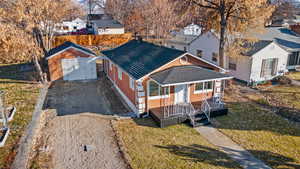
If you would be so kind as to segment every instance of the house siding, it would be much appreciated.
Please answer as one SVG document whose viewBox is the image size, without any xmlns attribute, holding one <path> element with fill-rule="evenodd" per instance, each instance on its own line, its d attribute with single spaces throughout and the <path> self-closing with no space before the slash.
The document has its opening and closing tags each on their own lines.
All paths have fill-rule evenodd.
<svg viewBox="0 0 300 169">
<path fill-rule="evenodd" d="M 219 58 L 217 62 L 212 61 L 213 55 L 213 53 L 218 53 L 219 51 L 219 41 L 217 37 L 210 32 L 208 32 L 201 35 L 190 44 L 188 48 L 188 52 L 196 56 L 197 56 L 197 50 L 202 50 L 202 58 L 218 65 L 218 64 Z"/>
<path fill-rule="evenodd" d="M 104 64 L 105 70 L 108 76 L 130 101 L 131 103 L 135 105 L 136 100 L 135 96 L 136 82 L 134 85 L 134 90 L 130 88 L 130 78 L 128 74 L 126 72 L 122 71 L 122 79 L 119 79 L 118 74 L 118 66 L 112 63 L 112 69 L 110 69 L 109 64 L 110 61 L 106 60 L 105 59 Z"/>
<path fill-rule="evenodd" d="M 71 48 L 56 55 L 51 58 L 49 58 L 48 62 L 48 66 L 50 78 L 51 81 L 60 80 L 58 79 L 63 79 L 63 73 L 61 61 L 63 59 L 70 59 L 78 57 L 95 57 L 90 55 L 89 55 L 73 48 Z"/>
<path fill-rule="evenodd" d="M 220 71 L 219 69 L 206 63 L 195 58 L 191 56 L 187 55 L 186 54 L 187 60 L 187 62 L 185 63 L 181 63 L 180 60 L 183 57 L 178 58 L 172 62 L 169 63 L 152 72 L 152 74 L 175 66 L 191 65 L 200 66 L 212 69 L 216 71 Z M 170 89 L 170 98 L 163 98 L 153 99 L 149 99 L 147 96 L 145 99 L 146 104 L 145 111 L 147 112 L 151 109 L 160 107 L 164 105 L 164 100 L 167 99 L 169 99 L 168 100 L 170 104 L 174 104 L 175 98 L 174 93 L 175 89 L 174 86 L 171 86 Z M 204 95 L 191 93 L 191 92 L 195 90 L 189 90 L 190 92 L 190 98 L 191 102 L 199 102 L 203 100 L 204 99 Z M 147 76 L 143 79 L 142 83 L 145 90 L 145 94 L 148 96 L 148 81 L 151 79 L 149 78 L 151 77 Z M 190 87 L 190 89 L 192 88 L 194 87 Z"/>
<path fill-rule="evenodd" d="M 234 57 L 232 62 L 236 64 L 236 70 L 230 70 L 230 74 L 236 78 L 243 81 L 248 82 L 250 81 L 250 76 L 252 61 L 251 57 L 247 56 L 240 56 L 236 58 L 235 59 Z"/>
<path fill-rule="evenodd" d="M 270 80 L 275 77 L 283 74 L 280 72 L 287 72 L 287 66 L 288 52 L 283 49 L 274 43 L 272 43 L 252 56 L 252 61 L 250 77 L 250 81 L 254 81 L 257 82 L 261 81 Z M 264 78 L 260 77 L 262 66 L 262 60 L 265 59 L 269 59 L 272 58 L 278 58 L 278 65 L 276 75 L 266 78 Z"/>
</svg>

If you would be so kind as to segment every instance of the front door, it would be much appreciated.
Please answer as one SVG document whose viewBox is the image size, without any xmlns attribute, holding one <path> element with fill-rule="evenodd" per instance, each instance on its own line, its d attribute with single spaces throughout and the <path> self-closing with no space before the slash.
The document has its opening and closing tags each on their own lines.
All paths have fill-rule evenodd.
<svg viewBox="0 0 300 169">
<path fill-rule="evenodd" d="M 188 89 L 187 85 L 179 85 L 175 86 L 175 104 L 183 103 L 187 103 L 188 101 Z"/>
</svg>

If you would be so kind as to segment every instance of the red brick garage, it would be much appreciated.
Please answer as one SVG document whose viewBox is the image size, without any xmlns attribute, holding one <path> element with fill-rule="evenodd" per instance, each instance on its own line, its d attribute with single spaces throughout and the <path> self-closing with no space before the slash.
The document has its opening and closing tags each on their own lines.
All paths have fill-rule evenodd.
<svg viewBox="0 0 300 169">
<path fill-rule="evenodd" d="M 46 57 L 46 59 L 48 62 L 49 75 L 51 81 L 60 80 L 86 80 L 97 79 L 96 60 L 97 58 L 95 53 L 88 49 L 78 45 L 71 42 L 66 42 L 61 45 L 55 48 L 51 49 Z"/>
</svg>

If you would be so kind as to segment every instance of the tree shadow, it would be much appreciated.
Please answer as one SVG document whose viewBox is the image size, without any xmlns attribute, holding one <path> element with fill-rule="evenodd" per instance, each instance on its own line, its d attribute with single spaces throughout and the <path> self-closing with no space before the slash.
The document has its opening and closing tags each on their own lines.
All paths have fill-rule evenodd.
<svg viewBox="0 0 300 169">
<path fill-rule="evenodd" d="M 237 168 L 239 164 L 235 162 L 228 157 L 227 154 L 219 150 L 204 146 L 196 144 L 193 144 L 188 146 L 180 145 L 166 145 L 168 146 L 154 145 L 154 146 L 161 149 L 165 149 L 169 151 L 169 152 L 178 156 L 182 159 L 186 161 L 190 161 L 196 163 L 198 162 L 210 164 L 215 166 L 219 166 L 229 168 Z"/>
<path fill-rule="evenodd" d="M 231 160 L 230 159 L 228 155 L 222 151 L 208 147 L 196 144 L 193 144 L 188 146 L 180 145 L 166 145 L 168 146 L 155 145 L 155 147 L 168 150 L 171 153 L 176 155 L 185 160 L 193 162 L 199 162 L 206 163 L 211 165 L 229 168 L 236 168 L 238 167 L 238 163 Z M 275 168 L 279 167 L 290 168 L 299 168 L 300 166 L 299 164 L 294 164 L 296 163 L 296 159 L 295 159 L 271 152 L 267 151 L 248 150 L 250 153 L 256 156 L 268 165 Z M 259 167 L 254 165 L 256 164 L 251 164 L 253 169 L 254 168 L 258 168 Z M 239 158 L 244 158 L 242 157 L 236 157 Z"/>
</svg>

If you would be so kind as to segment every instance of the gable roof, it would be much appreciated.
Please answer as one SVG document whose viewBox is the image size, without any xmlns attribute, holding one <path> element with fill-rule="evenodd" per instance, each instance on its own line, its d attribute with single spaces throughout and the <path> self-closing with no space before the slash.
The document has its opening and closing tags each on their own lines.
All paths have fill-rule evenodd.
<svg viewBox="0 0 300 169">
<path fill-rule="evenodd" d="M 139 40 L 132 40 L 114 49 L 103 51 L 102 52 L 105 56 L 115 64 L 116 64 L 135 79 L 138 80 L 154 71 L 159 68 L 169 63 L 182 56 L 187 55 L 191 56 L 208 64 L 220 69 L 224 71 L 226 70 L 222 68 L 201 58 L 195 56 L 183 51 L 175 49 L 157 45 L 147 42 Z"/>
<path fill-rule="evenodd" d="M 120 66 L 124 70 L 136 79 L 139 79 L 158 68 L 177 58 L 186 52 L 182 51 L 165 47 L 142 41 L 136 40 L 131 40 L 125 44 L 114 49 L 110 50 L 102 51 L 103 54 L 116 64 Z"/>
<path fill-rule="evenodd" d="M 250 49 L 248 50 L 243 54 L 247 56 L 251 56 L 253 55 L 259 51 L 266 47 L 272 43 L 273 43 L 273 41 L 262 40 L 252 43 L 245 43 L 244 46 L 245 47 Z"/>
<path fill-rule="evenodd" d="M 266 40 L 273 41 L 279 45 L 283 48 L 288 51 L 300 51 L 300 36 L 291 30 L 287 28 L 283 27 L 266 27 L 265 30 L 265 32 L 261 34 L 254 34 L 254 37 L 258 38 L 260 40 Z"/>
<path fill-rule="evenodd" d="M 73 48 L 79 50 L 83 52 L 91 55 L 96 56 L 96 54 L 90 50 L 74 43 L 69 41 L 67 41 L 62 44 L 56 47 L 51 49 L 52 50 L 49 50 L 46 56 L 46 58 L 47 60 L 59 53 L 60 53 L 70 48 Z"/>
<path fill-rule="evenodd" d="M 182 66 L 172 67 L 162 71 L 152 74 L 150 77 L 161 85 L 164 86 L 177 84 L 184 83 L 189 82 L 187 83 L 192 83 L 210 80 L 219 79 L 228 79 L 232 78 L 232 76 L 204 68 L 197 66 L 190 65 L 188 66 Z"/>
</svg>

